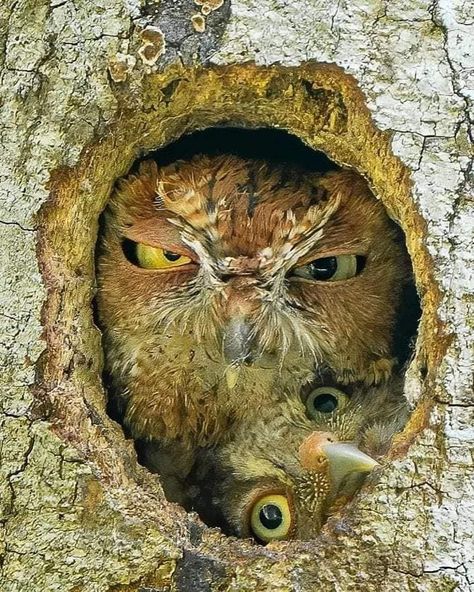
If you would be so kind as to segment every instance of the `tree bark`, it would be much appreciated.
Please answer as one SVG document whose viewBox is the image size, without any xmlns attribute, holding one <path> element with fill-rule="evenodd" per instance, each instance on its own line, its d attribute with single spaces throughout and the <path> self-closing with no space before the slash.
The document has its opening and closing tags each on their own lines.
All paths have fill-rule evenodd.
<svg viewBox="0 0 474 592">
<path fill-rule="evenodd" d="M 328 1 L 222 0 L 110 0 L 103 2 L 60 0 L 5 0 L 0 8 L 0 120 L 2 155 L 0 168 L 1 310 L 0 588 L 5 591 L 198 591 L 468 591 L 474 588 L 474 418 L 473 375 L 474 211 L 472 187 L 473 16 L 461 0 Z M 335 160 L 361 171 L 405 231 L 424 311 L 415 354 L 408 370 L 407 395 L 415 411 L 385 465 L 346 511 L 330 520 L 317 541 L 259 545 L 227 538 L 164 499 L 158 479 L 137 464 L 132 444 L 105 412 L 100 336 L 93 322 L 94 248 L 100 214 L 115 179 L 124 174 L 137 157 L 191 130 L 225 122 L 231 125 L 284 127 Z"/>
</svg>

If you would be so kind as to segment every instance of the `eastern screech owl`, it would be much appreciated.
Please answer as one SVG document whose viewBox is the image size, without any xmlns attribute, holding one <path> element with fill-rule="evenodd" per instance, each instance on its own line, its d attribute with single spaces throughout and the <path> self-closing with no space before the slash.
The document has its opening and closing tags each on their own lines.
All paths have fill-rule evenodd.
<svg viewBox="0 0 474 592">
<path fill-rule="evenodd" d="M 378 464 L 376 460 L 387 451 L 395 433 L 403 427 L 408 415 L 406 400 L 401 395 L 401 380 L 394 379 L 383 385 L 370 387 L 353 386 L 343 387 L 324 385 L 311 390 L 303 401 L 284 398 L 272 408 L 267 408 L 258 419 L 249 419 L 235 426 L 229 439 L 217 447 L 200 450 L 188 481 L 188 499 L 184 502 L 188 509 L 196 509 L 208 524 L 222 526 L 227 533 L 243 537 L 253 537 L 261 542 L 285 539 L 309 539 L 316 535 L 327 516 L 336 511 L 354 495 L 368 473 Z"/>
<path fill-rule="evenodd" d="M 410 280 L 409 265 L 401 234 L 360 176 L 348 170 L 320 175 L 288 167 L 225 155 L 216 157 L 199 156 L 161 168 L 153 161 L 142 162 L 138 172 L 119 181 L 106 210 L 98 258 L 98 315 L 104 338 L 106 365 L 112 395 L 123 401 L 126 422 L 134 437 L 180 443 L 191 448 L 221 441 L 232 422 L 256 415 L 279 400 L 283 391 L 298 397 L 301 388 L 323 369 L 329 369 L 341 384 L 360 380 L 366 384 L 380 383 L 390 375 L 393 363 L 393 330 L 403 286 Z"/>
</svg>

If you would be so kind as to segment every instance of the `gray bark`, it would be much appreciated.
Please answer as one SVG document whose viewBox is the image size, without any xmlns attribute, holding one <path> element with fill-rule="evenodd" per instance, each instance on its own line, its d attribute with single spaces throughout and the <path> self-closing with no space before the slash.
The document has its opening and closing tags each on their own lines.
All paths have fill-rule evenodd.
<svg viewBox="0 0 474 592">
<path fill-rule="evenodd" d="M 474 16 L 462 0 L 328 1 L 238 0 L 219 2 L 113 0 L 103 1 L 5 0 L 0 8 L 0 122 L 2 155 L 0 167 L 1 309 L 0 588 L 6 592 L 44 591 L 237 590 L 437 591 L 474 589 L 474 420 L 473 377 L 474 207 L 472 197 L 471 109 L 473 94 Z M 114 180 L 126 171 L 136 156 L 196 126 L 212 125 L 223 119 L 227 109 L 235 122 L 285 126 L 341 162 L 347 162 L 369 177 L 376 192 L 405 229 L 425 310 L 415 356 L 408 372 L 407 394 L 416 411 L 385 465 L 345 514 L 330 521 L 317 542 L 276 543 L 263 547 L 227 538 L 164 499 L 157 479 L 136 463 L 132 445 L 106 414 L 100 380 L 100 337 L 93 323 L 90 304 L 93 293 L 93 250 L 99 214 Z M 341 97 L 359 113 L 361 146 L 353 129 L 354 150 L 338 144 L 338 121 L 309 136 L 310 123 L 290 119 L 293 101 L 299 114 L 298 76 L 309 76 L 305 62 L 334 64 L 331 76 L 342 85 Z M 231 71 L 253 90 L 251 101 L 243 90 L 231 90 L 243 107 L 228 106 L 224 88 L 228 67 L 249 62 L 279 68 L 262 95 L 256 69 Z M 277 87 L 275 107 L 265 106 Z M 375 170 L 379 157 L 389 171 Z M 364 102 L 381 134 L 371 126 Z M 411 178 L 411 195 L 401 190 Z M 285 90 L 288 103 L 277 103 Z M 345 91 L 353 82 L 360 90 Z"/>
</svg>

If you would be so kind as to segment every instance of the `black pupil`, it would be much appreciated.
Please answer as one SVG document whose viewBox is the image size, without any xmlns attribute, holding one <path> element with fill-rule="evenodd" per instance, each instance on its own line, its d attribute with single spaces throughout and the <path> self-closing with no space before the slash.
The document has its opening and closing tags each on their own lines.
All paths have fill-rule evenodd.
<svg viewBox="0 0 474 592">
<path fill-rule="evenodd" d="M 314 260 L 309 265 L 309 269 L 311 276 L 315 279 L 321 280 L 325 280 L 329 279 L 336 273 L 337 267 L 337 257 L 327 257 Z"/>
<path fill-rule="evenodd" d="M 337 398 L 331 394 L 321 394 L 314 398 L 313 405 L 316 410 L 323 413 L 331 413 L 337 408 L 338 404 Z"/>
<path fill-rule="evenodd" d="M 166 259 L 173 262 L 178 260 L 181 256 L 181 255 L 172 252 L 166 251 L 164 251 L 164 255 Z"/>
<path fill-rule="evenodd" d="M 266 528 L 272 530 L 278 528 L 281 524 L 283 520 L 282 513 L 279 507 L 273 504 L 265 504 L 261 509 L 259 513 L 259 518 L 262 525 Z"/>
</svg>

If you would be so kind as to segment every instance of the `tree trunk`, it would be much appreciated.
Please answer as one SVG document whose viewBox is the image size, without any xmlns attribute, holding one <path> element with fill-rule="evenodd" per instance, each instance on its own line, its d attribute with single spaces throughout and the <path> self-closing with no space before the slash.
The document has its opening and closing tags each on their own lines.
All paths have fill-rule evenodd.
<svg viewBox="0 0 474 592">
<path fill-rule="evenodd" d="M 4 0 L 0 9 L 0 97 L 2 153 L 0 173 L 2 257 L 1 321 L 1 589 L 6 592 L 192 591 L 438 591 L 474 589 L 473 377 L 473 277 L 474 209 L 472 201 L 469 110 L 472 98 L 474 18 L 461 0 L 328 1 L 220 0 L 109 0 L 105 2 L 58 0 Z M 99 217 L 115 179 L 124 174 L 137 157 L 193 130 L 223 123 L 251 127 L 282 127 L 368 178 L 376 194 L 405 231 L 423 308 L 416 354 L 408 370 L 407 394 L 415 412 L 384 466 L 347 510 L 329 521 L 318 540 L 260 545 L 228 538 L 164 499 L 157 477 L 137 464 L 132 444 L 105 412 L 100 335 L 93 322 L 94 252 Z"/>
</svg>

